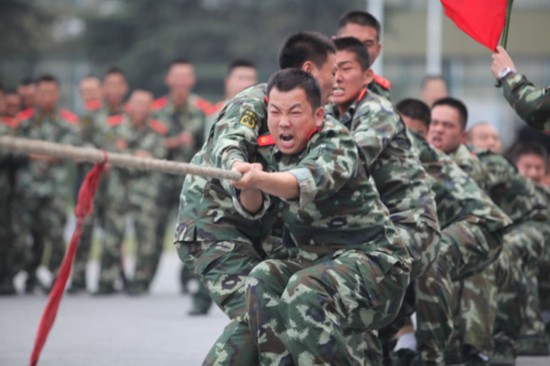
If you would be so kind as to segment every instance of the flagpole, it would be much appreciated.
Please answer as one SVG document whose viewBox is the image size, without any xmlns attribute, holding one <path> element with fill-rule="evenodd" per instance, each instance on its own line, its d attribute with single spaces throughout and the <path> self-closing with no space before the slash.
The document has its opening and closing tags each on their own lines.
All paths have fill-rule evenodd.
<svg viewBox="0 0 550 366">
<path fill-rule="evenodd" d="M 501 38 L 500 43 L 501 46 L 506 49 L 507 45 L 509 29 L 511 17 L 511 12 L 512 8 L 513 0 L 508 0 L 507 5 L 506 17 L 504 26 Z M 502 85 L 501 80 L 497 80 L 495 84 L 495 87 L 500 88 Z"/>
<path fill-rule="evenodd" d="M 500 44 L 503 48 L 507 48 L 508 35 L 510 23 L 513 0 L 508 0 L 507 7 L 506 19 L 501 39 Z"/>
</svg>

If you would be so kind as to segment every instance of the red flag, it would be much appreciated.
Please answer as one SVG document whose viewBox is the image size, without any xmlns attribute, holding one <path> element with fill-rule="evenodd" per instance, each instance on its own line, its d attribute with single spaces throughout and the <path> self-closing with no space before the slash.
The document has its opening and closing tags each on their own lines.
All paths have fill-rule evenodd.
<svg viewBox="0 0 550 366">
<path fill-rule="evenodd" d="M 472 38 L 490 49 L 490 50 L 495 51 L 503 29 L 506 19 L 507 6 L 508 0 L 441 0 L 447 16 L 462 30 Z"/>
<path fill-rule="evenodd" d="M 42 316 L 31 356 L 30 365 L 36 366 L 42 349 L 46 341 L 48 335 L 54 323 L 56 316 L 64 291 L 69 276 L 71 272 L 72 265 L 80 239 L 82 232 L 82 224 L 84 220 L 93 210 L 93 200 L 100 178 L 105 166 L 105 162 L 94 166 L 92 170 L 88 173 L 80 189 L 77 205 L 75 209 L 75 213 L 77 220 L 77 224 L 70 243 L 60 268 L 58 276 L 50 293 L 47 305 Z"/>
</svg>

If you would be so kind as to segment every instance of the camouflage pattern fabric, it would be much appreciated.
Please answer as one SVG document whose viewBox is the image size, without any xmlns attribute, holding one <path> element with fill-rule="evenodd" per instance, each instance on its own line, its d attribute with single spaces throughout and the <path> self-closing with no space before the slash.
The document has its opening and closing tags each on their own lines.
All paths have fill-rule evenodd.
<svg viewBox="0 0 550 366">
<path fill-rule="evenodd" d="M 184 264 L 192 270 L 206 287 L 213 300 L 232 320 L 211 349 L 205 361 L 205 365 L 235 365 L 235 360 L 244 365 L 256 365 L 258 361 L 257 351 L 248 329 L 244 292 L 245 280 L 253 267 L 268 257 L 285 257 L 285 250 L 279 241 L 270 237 L 271 220 L 278 219 L 275 213 L 266 215 L 268 223 L 264 224 L 261 220 L 244 218 L 234 207 L 235 189 L 225 181 L 194 176 L 186 176 L 181 190 L 179 210 L 174 241 L 178 248 L 178 253 Z M 236 160 L 250 162 L 257 146 L 258 130 L 267 131 L 265 116 L 266 104 L 266 84 L 261 84 L 241 92 L 225 106 L 209 131 L 207 140 L 200 150 L 192 159 L 191 163 L 206 166 L 214 166 L 230 170 L 234 157 L 242 153 Z M 248 140 L 241 138 L 243 133 L 247 136 Z"/>
<path fill-rule="evenodd" d="M 24 158 L 15 156 L 2 150 L 0 153 L 0 265 L 0 294 L 15 294 L 15 288 L 13 283 L 13 279 L 17 272 L 22 269 L 24 264 L 25 246 L 25 238 L 24 234 L 21 230 L 21 223 L 17 219 L 20 215 L 21 206 L 17 199 L 15 189 L 18 169 L 24 162 Z M 0 123 L 0 136 L 11 135 L 14 133 L 14 128 L 1 122 Z"/>
<path fill-rule="evenodd" d="M 353 342 L 347 343 L 346 339 L 363 339 L 366 331 L 380 328 L 390 323 L 399 311 L 409 277 L 411 262 L 407 249 L 390 221 L 387 210 L 380 200 L 373 182 L 369 179 L 365 161 L 357 161 L 360 155 L 354 139 L 342 125 L 328 117 L 321 130 L 314 134 L 303 152 L 293 156 L 282 155 L 274 145 L 258 147 L 258 152 L 265 164 L 265 170 L 290 172 L 296 177 L 300 188 L 300 198 L 290 201 L 282 200 L 275 204 L 281 211 L 288 240 L 299 249 L 289 260 L 266 260 L 253 269 L 247 280 L 246 297 L 252 335 L 256 335 L 261 364 L 287 364 L 293 361 L 298 364 L 310 363 L 363 364 L 364 352 L 357 352 Z"/>
<path fill-rule="evenodd" d="M 541 130 L 550 130 L 550 86 L 543 88 L 537 88 L 521 74 L 513 74 L 503 79 L 502 84 L 504 97 L 520 117 L 528 124 L 532 127 Z"/>
<path fill-rule="evenodd" d="M 22 231 L 33 236 L 33 245 L 25 268 L 29 276 L 27 280 L 27 288 L 30 292 L 36 282 L 36 271 L 42 260 L 43 251 L 46 246 L 51 248 L 48 268 L 55 276 L 63 258 L 65 250 L 65 241 L 63 235 L 69 201 L 67 194 L 70 190 L 70 171 L 67 165 L 58 160 L 48 161 L 30 159 L 25 167 L 20 170 L 17 181 L 17 195 L 21 197 L 22 217 Z M 20 113 L 16 134 L 22 137 L 73 145 L 79 145 L 79 140 L 76 128 L 78 118 L 69 111 L 61 109 L 47 116 L 38 109 L 32 109 Z"/>
<path fill-rule="evenodd" d="M 94 224 L 98 223 L 101 228 L 105 229 L 105 215 L 107 202 L 108 174 L 103 174 L 94 198 L 94 210 L 93 214 L 87 217 L 83 224 L 81 240 L 80 241 L 73 265 L 71 291 L 75 292 L 87 289 L 86 276 L 86 269 L 92 247 L 94 230 Z M 112 141 L 108 143 L 108 131 L 113 127 L 108 124 L 109 113 L 106 108 L 102 108 L 100 104 L 96 105 L 88 106 L 78 125 L 81 140 L 84 145 L 89 145 L 96 148 L 105 149 L 109 146 L 112 146 Z M 88 171 L 92 168 L 92 164 L 84 163 L 77 165 L 76 194 L 78 194 L 82 181 Z"/>
<path fill-rule="evenodd" d="M 439 250 L 439 227 L 434 196 L 428 183 L 427 174 L 411 149 L 411 143 L 404 124 L 389 101 L 365 89 L 359 97 L 339 119 L 351 132 L 356 142 L 362 149 L 377 189 L 384 204 L 390 212 L 391 221 L 400 232 L 414 261 L 411 276 L 412 281 L 422 273 L 435 259 Z M 329 111 L 337 116 L 337 111 L 334 106 Z"/>
<path fill-rule="evenodd" d="M 418 344 L 417 349 L 424 364 L 444 364 L 444 352 L 450 341 L 453 328 L 453 311 L 457 306 L 458 301 L 452 281 L 467 277 L 478 272 L 496 259 L 501 250 L 501 244 L 504 228 L 511 223 L 507 216 L 503 213 L 465 172 L 461 170 L 455 162 L 442 152 L 430 146 L 424 138 L 409 131 L 413 146 L 418 155 L 423 166 L 428 173 L 437 205 L 437 211 L 443 235 L 441 251 L 436 261 L 428 271 L 416 281 L 417 339 Z"/>
<path fill-rule="evenodd" d="M 133 170 L 114 169 L 110 171 L 108 190 L 108 196 L 109 204 L 107 210 L 104 242 L 100 268 L 100 291 L 110 292 L 114 290 L 115 281 L 120 277 L 121 269 L 121 248 L 125 233 L 127 215 L 133 219 L 136 235 L 137 251 L 136 256 L 135 283 L 143 290 L 147 290 L 152 278 L 158 255 L 155 251 L 155 223 L 150 219 L 156 215 L 156 208 L 155 201 L 157 197 L 160 175 L 153 173 Z M 149 120 L 141 127 L 136 126 L 126 117 L 112 132 L 126 144 L 127 148 L 116 149 L 120 152 L 134 154 L 139 151 L 148 152 L 152 157 L 161 158 L 165 153 L 161 135 L 154 127 L 154 122 Z"/>
</svg>

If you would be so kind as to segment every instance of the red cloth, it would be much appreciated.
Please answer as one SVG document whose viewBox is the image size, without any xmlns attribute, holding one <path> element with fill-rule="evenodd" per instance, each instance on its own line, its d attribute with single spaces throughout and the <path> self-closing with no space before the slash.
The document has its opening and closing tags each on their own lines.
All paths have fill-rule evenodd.
<svg viewBox="0 0 550 366">
<path fill-rule="evenodd" d="M 487 47 L 492 51 L 496 50 L 506 19 L 507 4 L 509 0 L 441 0 L 446 14 L 456 25 L 473 39 Z"/>
<path fill-rule="evenodd" d="M 58 276 L 49 295 L 48 302 L 42 316 L 36 338 L 30 361 L 31 366 L 37 365 L 40 354 L 49 333 L 54 323 L 58 309 L 60 303 L 69 277 L 76 252 L 82 232 L 82 226 L 84 219 L 93 211 L 93 200 L 100 178 L 105 166 L 105 162 L 94 166 L 92 170 L 88 173 L 80 189 L 77 204 L 75 210 L 77 221 L 75 230 L 68 248 L 60 268 Z"/>
</svg>

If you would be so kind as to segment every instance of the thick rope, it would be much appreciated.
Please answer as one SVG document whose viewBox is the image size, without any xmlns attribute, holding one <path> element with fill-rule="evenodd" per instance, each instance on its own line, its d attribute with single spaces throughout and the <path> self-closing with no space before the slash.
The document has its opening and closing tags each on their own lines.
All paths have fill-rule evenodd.
<svg viewBox="0 0 550 366">
<path fill-rule="evenodd" d="M 107 158 L 111 166 L 132 169 L 161 172 L 179 175 L 191 174 L 211 178 L 236 180 L 240 179 L 241 174 L 237 172 L 210 167 L 205 167 L 191 164 L 152 158 L 141 158 L 125 154 L 115 153 L 87 147 L 79 147 L 44 141 L 12 137 L 8 136 L 0 136 L 0 148 L 13 152 L 27 154 L 39 154 L 46 155 L 62 159 L 67 159 L 82 162 L 102 163 Z"/>
</svg>

